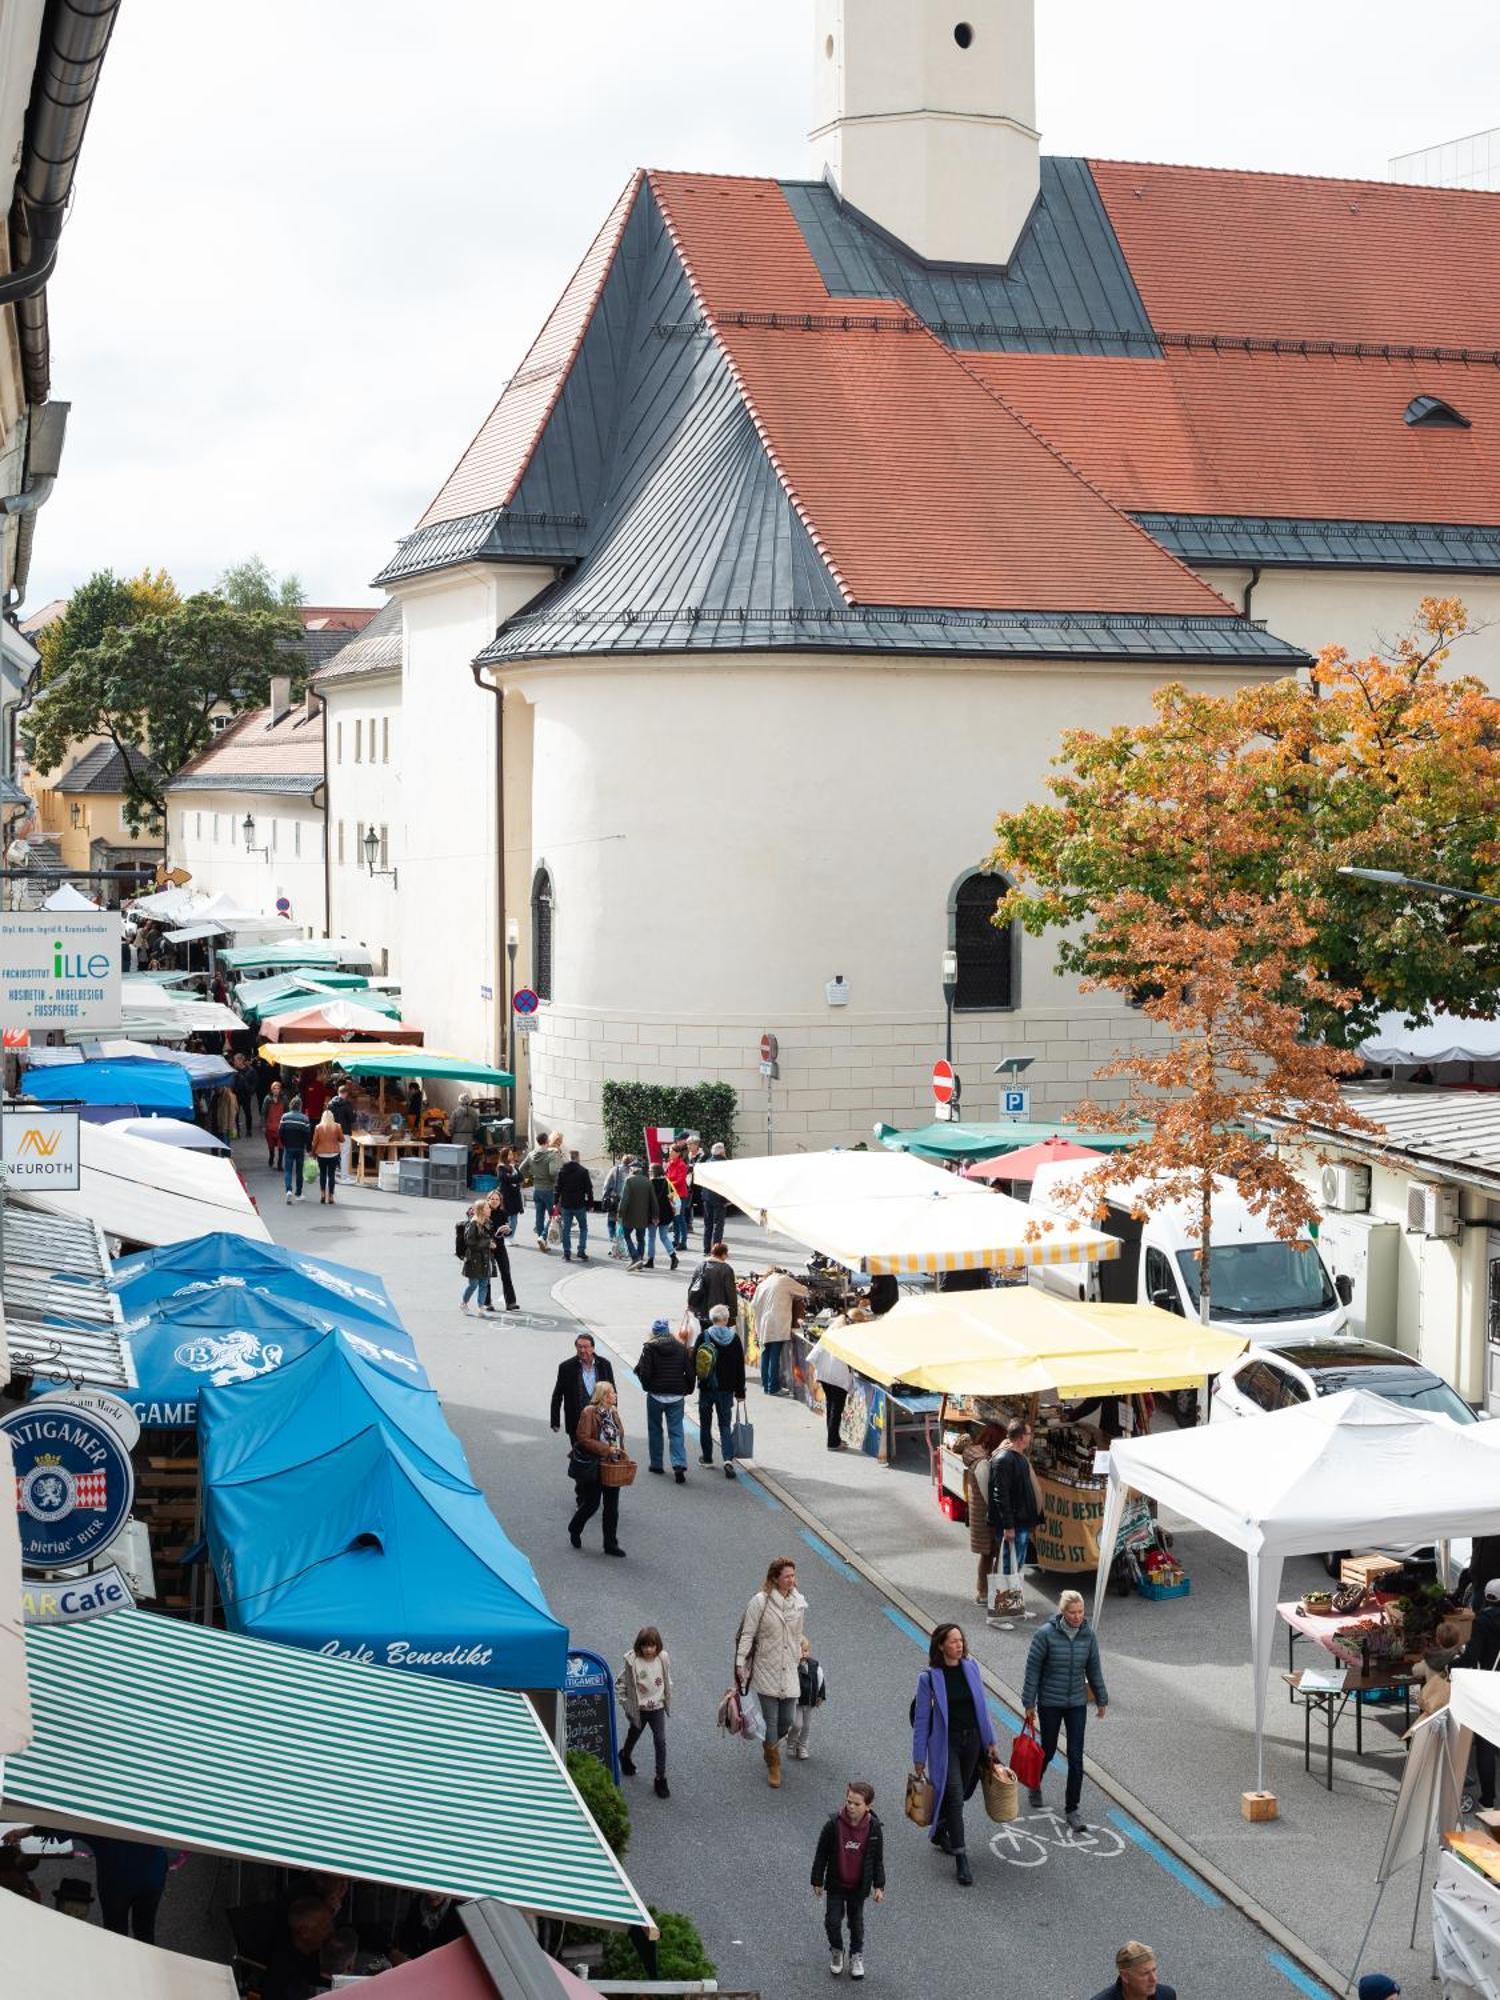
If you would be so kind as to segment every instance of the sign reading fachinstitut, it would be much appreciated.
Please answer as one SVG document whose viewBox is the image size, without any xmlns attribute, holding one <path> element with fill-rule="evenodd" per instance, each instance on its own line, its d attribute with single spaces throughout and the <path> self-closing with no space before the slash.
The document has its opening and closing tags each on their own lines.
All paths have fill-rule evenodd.
<svg viewBox="0 0 1500 2000">
<path fill-rule="evenodd" d="M 121 1018 L 120 954 L 121 938 L 119 913 L 103 911 L 65 912 L 0 912 L 0 1018 L 7 1028 L 37 1030 L 118 1025 Z"/>
</svg>

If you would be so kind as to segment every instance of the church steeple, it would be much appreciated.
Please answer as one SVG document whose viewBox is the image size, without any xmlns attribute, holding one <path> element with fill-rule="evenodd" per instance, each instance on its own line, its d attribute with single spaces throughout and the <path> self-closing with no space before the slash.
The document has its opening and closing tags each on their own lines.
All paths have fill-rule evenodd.
<svg viewBox="0 0 1500 2000">
<path fill-rule="evenodd" d="M 1039 135 L 1035 127 L 1034 0 L 817 0 L 814 168 L 830 174 L 842 197 L 929 260 L 965 264 L 1007 264 L 1039 190 Z"/>
</svg>

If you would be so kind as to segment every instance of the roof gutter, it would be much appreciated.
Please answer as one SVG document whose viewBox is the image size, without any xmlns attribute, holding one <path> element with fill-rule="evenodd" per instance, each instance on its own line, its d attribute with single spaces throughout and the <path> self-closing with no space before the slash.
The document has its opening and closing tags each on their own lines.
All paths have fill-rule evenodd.
<svg viewBox="0 0 1500 2000">
<path fill-rule="evenodd" d="M 1361 1159 L 1402 1172 L 1448 1182 L 1492 1199 L 1500 1200 L 1500 1173 L 1454 1163 L 1439 1156 L 1426 1155 L 1390 1142 L 1373 1139 L 1366 1135 L 1315 1127 L 1306 1127 L 1306 1138 L 1316 1144 L 1323 1144 Z M 1288 1130 L 1279 1120 L 1267 1118 L 1258 1122 L 1278 1138 Z"/>
</svg>

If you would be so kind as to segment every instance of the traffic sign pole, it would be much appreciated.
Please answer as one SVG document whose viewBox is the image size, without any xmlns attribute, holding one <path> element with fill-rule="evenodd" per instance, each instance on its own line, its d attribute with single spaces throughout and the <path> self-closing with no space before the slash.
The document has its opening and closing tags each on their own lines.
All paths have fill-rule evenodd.
<svg viewBox="0 0 1500 2000">
<path fill-rule="evenodd" d="M 779 1074 L 779 1039 L 767 1030 L 760 1039 L 759 1048 L 761 1074 L 766 1078 L 766 1153 L 769 1158 L 773 1152 L 773 1102 L 774 1082 Z"/>
</svg>

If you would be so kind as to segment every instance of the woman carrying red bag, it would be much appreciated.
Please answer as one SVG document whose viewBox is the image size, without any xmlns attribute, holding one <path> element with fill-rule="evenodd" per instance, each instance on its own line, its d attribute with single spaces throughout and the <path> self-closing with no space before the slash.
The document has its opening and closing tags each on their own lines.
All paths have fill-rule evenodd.
<svg viewBox="0 0 1500 2000">
<path fill-rule="evenodd" d="M 955 1857 L 957 1882 L 968 1887 L 974 1882 L 966 1851 L 963 1804 L 977 1787 L 983 1762 L 999 1763 L 999 1752 L 978 1666 L 969 1655 L 963 1629 L 955 1623 L 938 1625 L 931 1638 L 928 1667 L 919 1677 L 913 1709 L 913 1764 L 916 1774 L 928 1773 L 935 1792 L 929 1838 L 941 1851 Z"/>
</svg>

